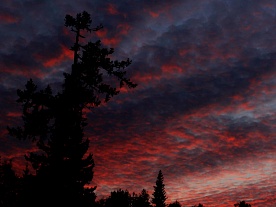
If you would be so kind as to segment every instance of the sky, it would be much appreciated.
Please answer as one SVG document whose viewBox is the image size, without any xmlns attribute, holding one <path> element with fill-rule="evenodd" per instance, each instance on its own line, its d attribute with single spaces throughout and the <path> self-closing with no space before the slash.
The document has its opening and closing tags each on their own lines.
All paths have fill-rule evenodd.
<svg viewBox="0 0 276 207">
<path fill-rule="evenodd" d="M 87 35 L 85 41 L 94 41 L 100 39 L 105 47 L 115 48 L 114 59 L 123 60 L 130 58 L 133 62 L 128 68 L 128 77 L 139 85 L 134 89 L 123 89 L 119 95 L 87 114 L 89 124 L 84 135 L 91 140 L 89 152 L 93 153 L 95 162 L 94 177 L 91 186 L 97 185 L 96 193 L 99 198 L 108 196 L 110 192 L 119 188 L 138 193 L 144 188 L 152 195 L 159 169 L 163 172 L 168 203 L 177 200 L 185 207 L 201 203 L 207 206 L 231 206 L 240 200 L 244 200 L 254 206 L 276 207 L 276 33 L 276 1 L 272 0 L 139 0 L 119 0 L 115 1 L 87 0 L 54 0 L 2 0 L 0 8 L 0 151 L 2 158 L 12 159 L 18 173 L 25 167 L 24 154 L 36 149 L 31 143 L 19 141 L 7 135 L 6 126 L 20 125 L 20 105 L 16 104 L 16 90 L 23 87 L 31 77 L 42 88 L 49 84 L 58 91 L 63 80 L 63 72 L 70 72 L 74 54 L 69 49 L 74 41 L 74 35 L 64 25 L 64 18 L 67 13 L 73 16 L 85 10 L 91 14 L 93 27 L 103 23 L 104 29 Z"/>
</svg>

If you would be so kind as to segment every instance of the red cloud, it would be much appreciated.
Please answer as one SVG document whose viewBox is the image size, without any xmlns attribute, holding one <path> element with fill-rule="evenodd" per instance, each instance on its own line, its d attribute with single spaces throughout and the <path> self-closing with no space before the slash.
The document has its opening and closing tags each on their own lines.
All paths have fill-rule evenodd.
<svg viewBox="0 0 276 207">
<path fill-rule="evenodd" d="M 159 13 L 157 12 L 152 11 L 148 11 L 151 17 L 155 18 L 159 17 Z"/>
<path fill-rule="evenodd" d="M 114 15 L 118 15 L 119 13 L 115 5 L 110 3 L 107 5 L 107 9 L 106 9 L 109 14 Z"/>
<path fill-rule="evenodd" d="M 165 73 L 182 73 L 183 71 L 182 67 L 181 67 L 177 65 L 171 64 L 166 64 L 162 66 L 161 67 L 162 71 Z"/>
<path fill-rule="evenodd" d="M 126 23 L 122 23 L 118 25 L 117 28 L 119 34 L 122 35 L 127 35 L 129 31 L 131 28 L 132 27 L 128 24 Z"/>
<path fill-rule="evenodd" d="M 5 23 L 9 23 L 7 24 L 14 23 L 15 23 L 19 21 L 19 18 L 11 15 L 9 14 L 2 14 L 4 13 L 0 14 L 0 22 Z"/>
<path fill-rule="evenodd" d="M 73 59 L 73 52 L 67 48 L 63 45 L 61 45 L 61 49 L 62 49 L 60 54 L 58 56 L 45 61 L 42 63 L 44 67 L 52 67 L 58 65 L 64 61 L 68 59 Z"/>
<path fill-rule="evenodd" d="M 100 38 L 102 43 L 107 46 L 114 47 L 116 47 L 119 43 L 121 40 L 121 39 L 117 33 L 114 37 L 110 37 L 106 36 L 108 35 L 108 31 L 105 27 L 104 29 L 102 29 L 96 32 L 96 35 Z"/>
<path fill-rule="evenodd" d="M 96 30 L 96 35 L 100 38 L 105 38 L 107 34 L 107 32 L 108 32 L 106 28 L 102 28 L 104 29 L 101 29 L 97 31 Z"/>
<path fill-rule="evenodd" d="M 36 68 L 32 68 L 20 65 L 21 64 L 15 64 L 11 67 L 9 67 L 5 66 L 1 68 L 2 72 L 14 75 L 15 76 L 22 76 L 27 78 L 34 77 L 42 79 L 45 77 L 45 72 L 41 71 L 41 70 Z"/>
<path fill-rule="evenodd" d="M 100 30 L 95 33 L 101 40 L 101 41 L 104 45 L 112 47 L 116 47 L 121 41 L 123 36 L 128 34 L 131 27 L 129 24 L 125 23 L 119 23 L 116 28 L 117 30 L 115 34 L 111 37 L 108 36 L 108 30 L 105 28 L 104 28 Z"/>
<path fill-rule="evenodd" d="M 20 112 L 8 112 L 7 115 L 9 117 L 19 117 L 23 114 Z"/>
<path fill-rule="evenodd" d="M 118 43 L 122 40 L 120 38 L 116 37 L 112 37 L 110 38 L 103 38 L 102 41 L 104 45 L 108 45 L 112 47 L 116 47 L 117 44 L 118 46 Z"/>
</svg>

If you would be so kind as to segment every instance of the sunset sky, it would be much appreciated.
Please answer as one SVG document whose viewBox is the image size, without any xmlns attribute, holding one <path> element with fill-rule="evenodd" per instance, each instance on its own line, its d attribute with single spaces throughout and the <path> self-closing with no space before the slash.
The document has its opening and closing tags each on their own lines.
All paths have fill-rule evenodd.
<svg viewBox="0 0 276 207">
<path fill-rule="evenodd" d="M 254 206 L 276 207 L 276 4 L 276 0 L 122 0 L 114 1 L 90 0 L 1 0 L 0 11 L 0 151 L 2 158 L 12 158 L 19 174 L 26 164 L 23 156 L 31 150 L 36 150 L 31 143 L 17 140 L 8 136 L 6 129 L 6 125 L 15 126 L 20 125 L 20 106 L 16 102 L 16 90 L 25 86 L 27 80 L 31 78 L 42 88 L 49 84 L 58 92 L 63 80 L 63 72 L 70 72 L 74 54 L 69 49 L 74 42 L 74 35 L 64 25 L 64 18 L 67 13 L 73 16 L 85 10 L 91 14 L 93 28 L 102 23 L 104 28 L 96 33 L 86 34 L 86 41 L 94 41 L 100 39 L 105 46 L 115 48 L 114 58 L 121 60 L 129 58 L 133 61 L 128 68 L 128 75 L 138 86 L 134 89 L 123 89 L 120 94 L 107 103 L 87 114 L 89 125 L 86 130 L 86 135 L 91 141 L 90 151 L 94 156 L 95 163 L 93 185 L 97 186 L 96 195 L 100 198 L 119 188 L 138 193 L 144 188 L 152 195 L 158 171 L 162 170 L 168 199 L 168 203 L 177 200 L 185 207 L 201 203 L 207 206 L 231 206 L 240 200 L 244 200 Z"/>
</svg>

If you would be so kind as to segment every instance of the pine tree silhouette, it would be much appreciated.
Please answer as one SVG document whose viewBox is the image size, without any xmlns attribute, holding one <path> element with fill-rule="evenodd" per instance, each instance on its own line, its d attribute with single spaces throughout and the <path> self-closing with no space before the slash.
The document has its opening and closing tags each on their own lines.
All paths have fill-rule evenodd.
<svg viewBox="0 0 276 207">
<path fill-rule="evenodd" d="M 103 27 L 90 28 L 91 20 L 90 15 L 85 11 L 74 16 L 66 15 L 65 20 L 65 26 L 70 28 L 76 35 L 76 41 L 71 49 L 74 53 L 74 61 L 72 65 L 71 73 L 64 73 L 64 82 L 62 91 L 53 96 L 51 87 L 49 86 L 42 90 L 38 90 L 36 84 L 31 79 L 27 82 L 25 90 L 18 90 L 17 93 L 19 97 L 17 102 L 22 104 L 22 116 L 24 123 L 23 127 L 8 128 L 10 135 L 17 137 L 19 139 L 30 139 L 36 142 L 39 152 L 33 152 L 25 156 L 26 160 L 30 162 L 37 173 L 32 178 L 31 185 L 29 189 L 33 199 L 29 201 L 28 206 L 90 206 L 96 197 L 94 191 L 96 187 L 86 189 L 85 185 L 89 184 L 93 178 L 93 174 L 94 162 L 92 154 L 87 154 L 89 146 L 89 140 L 84 137 L 84 128 L 87 124 L 83 111 L 86 108 L 92 109 L 102 103 L 102 101 L 107 102 L 110 98 L 119 93 L 118 87 L 109 84 L 111 77 L 117 80 L 120 87 L 125 85 L 132 89 L 137 86 L 126 77 L 126 67 L 131 64 L 131 60 L 121 61 L 111 61 L 109 57 L 114 51 L 114 49 L 103 48 L 100 41 L 94 43 L 90 42 L 84 45 L 80 45 L 79 38 L 84 38 L 81 32 L 85 30 L 89 32 L 98 30 Z"/>
<path fill-rule="evenodd" d="M 161 169 L 158 174 L 156 182 L 156 186 L 154 186 L 154 190 L 153 194 L 152 203 L 153 203 L 155 207 L 165 207 L 166 205 L 166 198 L 167 200 L 165 189 L 164 179 Z"/>
</svg>

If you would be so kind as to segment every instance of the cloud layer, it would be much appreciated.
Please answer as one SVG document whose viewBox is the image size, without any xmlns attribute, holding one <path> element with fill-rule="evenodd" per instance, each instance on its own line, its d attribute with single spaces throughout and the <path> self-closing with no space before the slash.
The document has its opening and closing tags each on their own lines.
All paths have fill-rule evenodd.
<svg viewBox="0 0 276 207">
<path fill-rule="evenodd" d="M 94 155 L 96 166 L 92 185 L 97 185 L 97 197 L 107 196 L 114 189 L 121 188 L 139 193 L 145 187 L 151 194 L 158 171 L 162 170 L 165 178 L 166 190 L 170 201 L 178 200 L 184 205 L 194 205 L 200 202 L 209 206 L 228 206 L 243 199 L 255 206 L 275 206 L 276 178 L 275 146 L 276 122 L 275 116 L 276 102 L 276 52 L 275 35 L 276 31 L 275 2 L 271 0 L 258 1 L 254 0 L 240 0 L 224 1 L 220 0 L 172 1 L 91 1 L 84 0 L 80 2 L 70 1 L 14 1 L 4 1 L 0 8 L 0 47 L 0 90 L 1 94 L 0 113 L 2 118 L 0 122 L 0 150 L 3 157 L 14 158 L 18 170 L 24 165 L 23 154 L 32 148 L 31 144 L 19 142 L 7 136 L 6 125 L 20 124 L 20 108 L 15 102 L 17 88 L 22 88 L 28 79 L 32 78 L 42 87 L 50 83 L 57 91 L 62 81 L 62 72 L 70 70 L 73 56 L 69 49 L 75 39 L 64 26 L 64 15 L 69 14 L 74 15 L 85 10 L 90 13 L 93 19 L 92 25 L 104 24 L 104 29 L 87 37 L 93 40 L 101 39 L 104 45 L 115 48 L 114 58 L 123 59 L 129 58 L 133 60 L 128 73 L 130 78 L 139 85 L 135 90 L 124 89 L 119 95 L 107 103 L 87 114 L 90 121 L 86 134 L 91 140 L 90 150 Z"/>
</svg>

